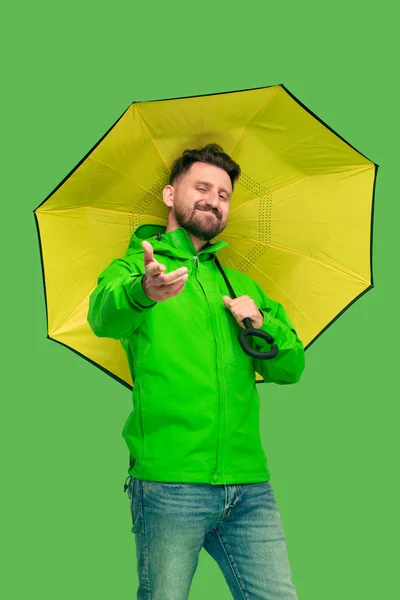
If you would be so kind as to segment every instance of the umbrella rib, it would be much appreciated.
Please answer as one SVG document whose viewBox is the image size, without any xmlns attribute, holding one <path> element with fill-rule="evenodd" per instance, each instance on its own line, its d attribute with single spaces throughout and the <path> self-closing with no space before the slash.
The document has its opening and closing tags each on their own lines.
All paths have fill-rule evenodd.
<svg viewBox="0 0 400 600">
<path fill-rule="evenodd" d="M 274 194 L 286 188 L 291 186 L 304 180 L 308 178 L 313 176 L 309 174 L 299 179 L 285 185 L 270 192 Z M 346 169 L 346 171 L 341 171 L 344 173 L 350 171 L 356 171 L 359 173 L 372 168 L 371 165 L 368 165 L 360 167 L 360 165 L 354 165 L 354 167 L 350 169 Z M 247 200 L 234 208 L 230 211 L 230 215 L 237 210 L 249 202 L 256 200 L 263 196 L 257 196 L 248 200 Z M 240 185 L 240 178 L 238 182 Z"/>
<path fill-rule="evenodd" d="M 56 329 L 50 332 L 49 330 L 49 335 L 55 335 L 58 333 L 62 333 L 68 323 L 70 319 L 76 312 L 85 302 L 89 302 L 89 299 L 90 293 L 84 297 L 73 309 L 68 315 L 62 325 Z M 91 289 L 93 290 L 97 287 L 95 286 Z M 86 327 L 87 323 L 85 323 Z"/>
<path fill-rule="evenodd" d="M 67 265 L 83 257 L 92 253 L 97 253 L 99 248 L 92 248 L 66 261 L 61 265 L 57 267 L 51 268 L 46 268 L 46 273 L 56 273 L 63 269 Z M 101 249 L 122 244 L 122 242 L 126 242 L 126 240 L 119 240 L 117 241 L 101 245 Z M 124 257 L 117 256 L 113 258 L 122 258 Z"/>
<path fill-rule="evenodd" d="M 269 220 L 271 222 L 277 221 L 281 221 L 281 219 L 275 219 L 271 218 L 271 219 L 266 218 L 264 219 L 250 219 L 244 220 L 246 219 L 239 219 L 241 220 L 235 222 L 236 225 L 240 225 L 243 223 L 256 223 L 258 224 L 260 222 Z M 329 221 L 317 220 L 311 219 L 307 219 L 307 224 L 311 223 L 321 225 L 325 225 L 330 224 Z M 353 228 L 357 227 L 355 225 L 347 224 L 341 224 L 342 229 L 343 228 Z M 230 224 L 232 225 L 231 221 Z"/>
<path fill-rule="evenodd" d="M 263 245 L 289 253 L 296 254 L 300 256 L 304 256 L 306 258 L 323 265 L 323 266 L 335 271 L 342 273 L 350 277 L 367 285 L 370 285 L 370 282 L 357 275 L 353 273 L 348 272 L 342 269 L 339 269 L 321 261 L 309 255 L 303 253 L 288 249 L 277 246 L 272 244 L 253 239 L 254 238 L 245 237 L 245 239 L 254 242 L 258 244 Z M 233 234 L 225 233 L 224 236 L 239 238 L 243 239 L 244 236 L 235 235 Z M 255 268 L 257 267 L 252 263 Z"/>
<path fill-rule="evenodd" d="M 75 215 L 68 216 L 68 214 L 56 214 L 59 213 L 68 213 L 68 211 L 73 211 L 77 209 L 92 209 L 96 211 L 108 212 L 116 214 L 125 215 L 130 215 L 132 214 L 140 216 L 148 217 L 152 219 L 158 218 L 164 220 L 164 217 L 157 217 L 153 214 L 137 213 L 132 211 L 116 210 L 106 208 L 87 205 L 81 205 L 81 206 L 72 208 L 68 207 L 64 208 L 60 208 L 45 210 L 40 210 L 40 213 L 47 213 L 53 216 L 58 216 L 64 218 L 71 218 L 75 219 L 79 218 Z M 108 223 L 108 225 L 121 225 L 121 223 Z M 94 219 L 90 220 L 97 222 L 102 222 L 102 221 Z"/>
<path fill-rule="evenodd" d="M 305 319 L 315 327 L 316 325 L 298 306 L 284 291 L 273 279 L 260 269 L 253 263 L 253 267 L 258 271 L 265 277 L 270 280 L 274 284 L 276 288 L 280 290 L 283 296 L 288 299 L 288 300 Z M 240 252 L 236 249 L 234 249 L 234 253 L 235 252 L 241 256 L 244 260 L 247 260 L 245 256 Z"/>
<path fill-rule="evenodd" d="M 116 173 L 127 180 L 134 184 L 140 188 L 144 191 L 152 195 L 155 199 L 159 200 L 159 198 L 150 190 L 148 190 L 136 181 L 132 179 L 131 179 L 119 171 L 116 170 L 111 168 L 108 164 L 104 163 L 96 158 L 96 159 L 89 157 L 92 161 L 96 161 L 98 163 L 102 165 L 114 173 Z"/>
<path fill-rule="evenodd" d="M 274 190 L 271 194 L 274 193 L 278 192 L 284 189 L 302 181 L 310 177 L 310 175 L 306 175 L 306 176 L 294 181 Z M 237 210 L 249 202 L 260 199 L 261 197 L 265 197 L 266 193 L 261 196 L 257 196 L 248 200 L 247 200 L 230 211 L 230 215 Z"/>
<path fill-rule="evenodd" d="M 138 113 L 147 132 L 154 145 L 158 152 L 160 157 L 169 171 L 171 171 L 170 167 L 168 165 L 155 141 L 151 135 L 149 131 L 145 121 L 139 109 L 136 104 L 135 106 Z"/>
<path fill-rule="evenodd" d="M 259 199 L 262 197 L 265 197 L 266 193 L 261 196 L 257 196 L 248 200 L 237 206 L 230 211 L 230 215 L 243 206 L 248 203 Z M 269 193 L 275 193 L 290 186 L 300 182 L 307 178 L 309 176 L 306 176 L 299 179 L 282 187 L 277 189 Z M 240 183 L 240 181 L 237 182 Z"/>
<path fill-rule="evenodd" d="M 268 97 L 261 107 L 256 109 L 255 113 L 253 115 L 249 120 L 243 127 L 241 132 L 236 143 L 230 153 L 232 157 L 235 151 L 237 146 L 241 139 L 245 130 L 256 117 L 265 107 L 269 101 L 270 102 L 273 99 L 279 90 L 279 86 L 278 86 L 273 95 Z"/>
</svg>

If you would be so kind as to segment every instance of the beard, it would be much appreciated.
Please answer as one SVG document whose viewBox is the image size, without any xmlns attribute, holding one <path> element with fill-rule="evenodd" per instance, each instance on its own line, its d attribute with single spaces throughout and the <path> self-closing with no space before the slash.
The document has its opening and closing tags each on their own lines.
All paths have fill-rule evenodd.
<svg viewBox="0 0 400 600">
<path fill-rule="evenodd" d="M 219 233 L 225 229 L 227 223 L 225 223 L 221 220 L 220 216 L 210 209 L 210 211 L 205 211 L 195 207 L 189 208 L 182 206 L 178 200 L 174 207 L 174 215 L 178 224 L 194 236 L 205 241 L 208 241 L 216 237 Z"/>
</svg>

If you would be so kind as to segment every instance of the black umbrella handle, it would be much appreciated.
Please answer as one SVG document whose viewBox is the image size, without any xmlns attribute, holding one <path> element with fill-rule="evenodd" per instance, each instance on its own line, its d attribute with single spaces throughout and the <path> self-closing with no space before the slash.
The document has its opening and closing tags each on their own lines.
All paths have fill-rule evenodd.
<svg viewBox="0 0 400 600">
<path fill-rule="evenodd" d="M 240 344 L 242 348 L 246 353 L 254 358 L 263 360 L 266 359 L 270 359 L 276 356 L 279 351 L 277 346 L 274 342 L 274 338 L 269 334 L 253 327 L 252 322 L 250 318 L 246 318 L 242 320 L 246 328 L 239 333 L 238 338 Z M 246 339 L 249 336 L 259 337 L 271 345 L 271 350 L 268 352 L 262 352 L 255 350 L 251 347 Z"/>
<path fill-rule="evenodd" d="M 278 355 L 279 350 L 276 344 L 274 344 L 274 338 L 267 333 L 253 327 L 252 322 L 250 318 L 244 318 L 243 323 L 247 329 L 242 330 L 238 335 L 238 339 L 241 346 L 245 353 L 254 358 L 263 360 L 266 359 L 270 359 Z M 259 337 L 271 345 L 271 350 L 268 352 L 261 352 L 253 349 L 245 338 L 248 336 L 252 336 Z M 237 297 L 216 255 L 215 257 L 215 262 L 224 279 L 230 294 L 233 299 L 237 298 Z"/>
</svg>

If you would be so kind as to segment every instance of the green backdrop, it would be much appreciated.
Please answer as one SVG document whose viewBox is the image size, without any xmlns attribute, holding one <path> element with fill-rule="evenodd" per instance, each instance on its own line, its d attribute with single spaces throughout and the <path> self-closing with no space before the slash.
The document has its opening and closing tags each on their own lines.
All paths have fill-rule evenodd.
<svg viewBox="0 0 400 600">
<path fill-rule="evenodd" d="M 283 522 L 294 580 L 300 600 L 372 600 L 396 597 L 399 529 L 398 505 L 399 341 L 399 230 L 398 137 L 399 133 L 397 24 L 386 0 L 369 9 L 364 2 L 285 2 L 280 9 L 265 2 L 140 3 L 119 1 L 107 4 L 74 1 L 60 5 L 40 0 L 34 4 L 20 3 L 3 10 L 2 56 L 3 60 L 2 129 L 3 162 L 1 304 L 2 396 L 1 405 L 1 546 L 3 571 L 0 594 L 8 600 L 28 598 L 44 600 L 135 598 L 137 582 L 135 549 L 127 497 L 123 492 L 128 457 L 121 431 L 132 404 L 129 390 L 62 345 L 48 340 L 38 238 L 32 212 L 93 146 L 132 101 L 213 93 L 282 83 L 311 110 L 378 166 L 375 198 L 373 270 L 375 287 L 349 308 L 306 352 L 307 366 L 300 384 L 285 387 L 260 384 L 262 437 Z M 214 560 L 203 549 L 189 599 L 228 600 L 232 595 Z"/>
</svg>

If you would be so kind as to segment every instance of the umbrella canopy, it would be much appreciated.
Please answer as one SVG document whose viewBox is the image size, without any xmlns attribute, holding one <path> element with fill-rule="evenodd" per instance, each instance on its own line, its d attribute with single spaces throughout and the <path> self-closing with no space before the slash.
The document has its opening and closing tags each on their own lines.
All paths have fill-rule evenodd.
<svg viewBox="0 0 400 600">
<path fill-rule="evenodd" d="M 97 284 L 98 275 L 114 258 L 124 256 L 132 233 L 144 223 L 167 225 L 167 208 L 162 199 L 162 188 L 168 183 L 172 163 L 184 150 L 216 142 L 240 165 L 242 173 L 232 194 L 228 226 L 214 241 L 225 240 L 230 244 L 218 253 L 222 264 L 246 273 L 258 283 L 269 297 L 282 303 L 306 348 L 355 300 L 372 287 L 372 211 L 377 166 L 344 140 L 305 107 L 282 84 L 249 90 L 166 100 L 133 102 L 113 126 L 34 212 L 40 242 L 47 311 L 48 337 L 69 347 L 132 389 L 133 385 L 124 348 L 119 341 L 95 336 L 86 322 L 89 296 Z M 263 380 L 257 372 L 256 382 Z"/>
</svg>

